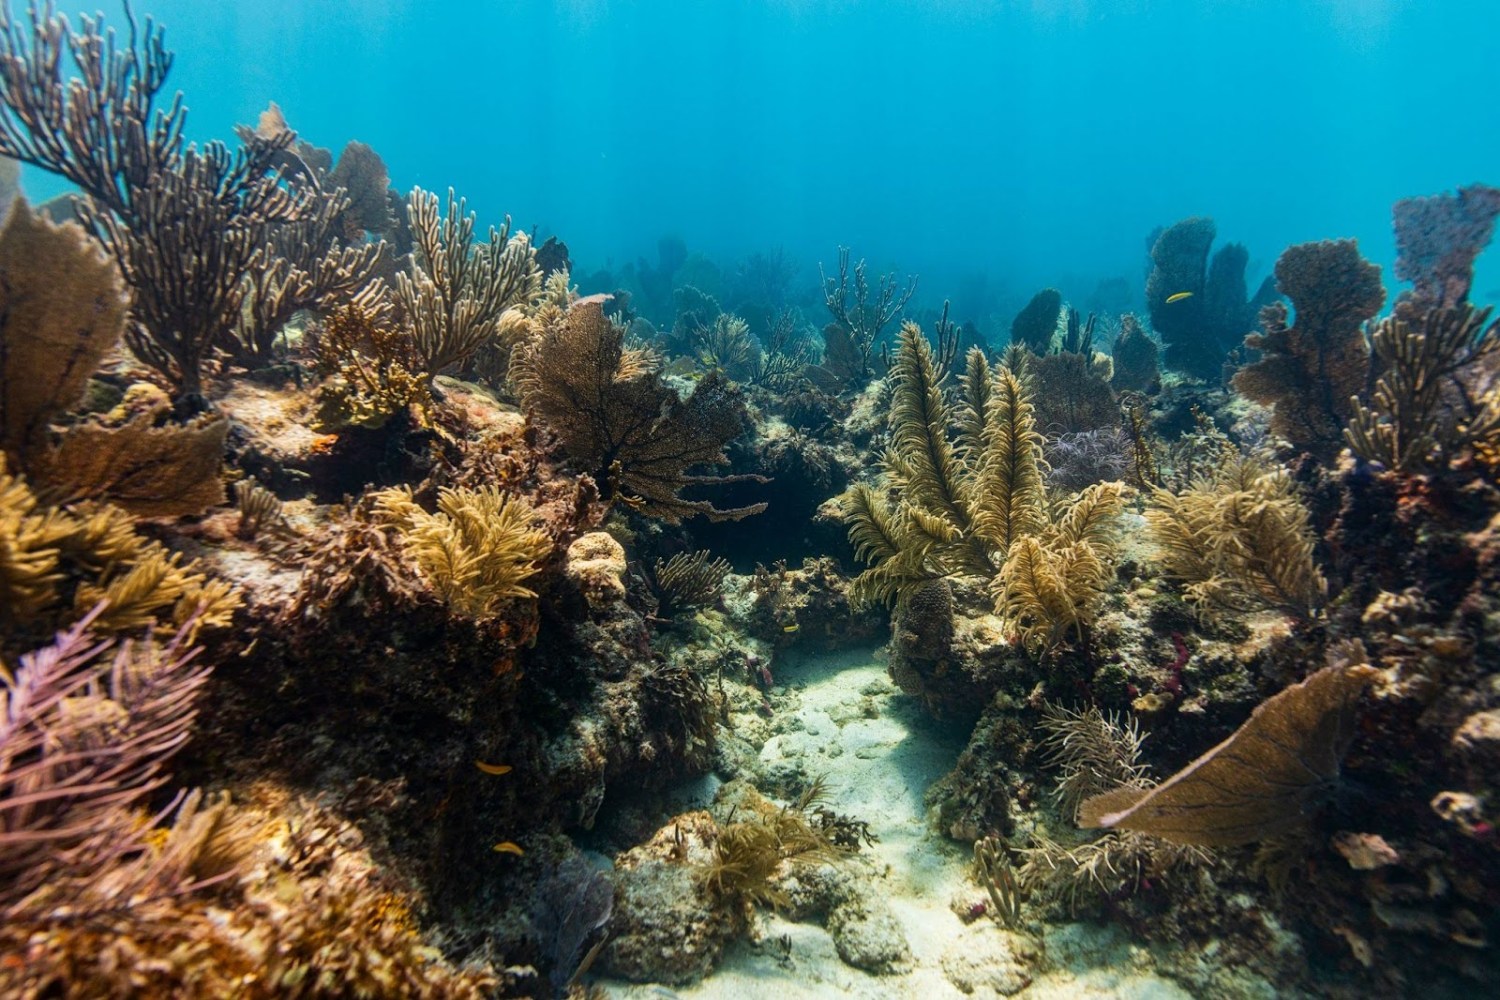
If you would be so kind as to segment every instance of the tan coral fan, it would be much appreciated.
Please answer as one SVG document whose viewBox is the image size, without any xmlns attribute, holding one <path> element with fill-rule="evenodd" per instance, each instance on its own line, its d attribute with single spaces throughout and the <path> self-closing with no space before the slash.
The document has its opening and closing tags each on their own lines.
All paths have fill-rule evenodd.
<svg viewBox="0 0 1500 1000">
<path fill-rule="evenodd" d="M 1356 700 L 1378 671 L 1364 663 L 1336 662 L 1263 702 L 1234 734 L 1155 788 L 1122 787 L 1087 799 L 1079 806 L 1079 826 L 1139 831 L 1185 845 L 1234 846 L 1262 840 L 1293 830 L 1305 822 L 1338 778 L 1341 762 L 1352 737 Z"/>
</svg>

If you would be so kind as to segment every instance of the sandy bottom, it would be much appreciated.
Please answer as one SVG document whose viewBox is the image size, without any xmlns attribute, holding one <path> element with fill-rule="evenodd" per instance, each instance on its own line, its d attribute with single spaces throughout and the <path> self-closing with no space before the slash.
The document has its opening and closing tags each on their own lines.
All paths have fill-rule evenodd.
<svg viewBox="0 0 1500 1000">
<path fill-rule="evenodd" d="M 778 664 L 777 681 L 787 696 L 778 698 L 774 734 L 761 748 L 760 765 L 768 773 L 797 768 L 805 775 L 827 774 L 834 810 L 866 821 L 880 840 L 867 850 L 887 872 L 882 886 L 911 948 L 910 967 L 894 974 L 876 975 L 848 966 L 840 958 L 829 934 L 817 924 L 791 922 L 773 913 L 763 913 L 757 942 L 739 941 L 729 946 L 717 971 L 698 984 L 672 988 L 605 980 L 602 985 L 610 997 L 698 1000 L 762 997 L 790 1000 L 821 998 L 932 998 L 936 1000 L 1013 995 L 1029 998 L 1156 998 L 1185 1000 L 1190 994 L 1149 972 L 1150 955 L 1109 929 L 1076 924 L 1048 928 L 1043 935 L 1045 958 L 1031 970 L 1031 985 L 1004 994 L 983 984 L 966 994 L 943 971 L 945 951 L 951 960 L 958 941 L 1001 932 L 985 919 L 967 928 L 949 906 L 956 895 L 967 894 L 970 853 L 930 831 L 923 798 L 930 785 L 950 770 L 962 748 L 962 739 L 933 725 L 912 700 L 899 694 L 871 649 L 790 659 Z M 777 940 L 790 940 L 789 954 Z"/>
</svg>

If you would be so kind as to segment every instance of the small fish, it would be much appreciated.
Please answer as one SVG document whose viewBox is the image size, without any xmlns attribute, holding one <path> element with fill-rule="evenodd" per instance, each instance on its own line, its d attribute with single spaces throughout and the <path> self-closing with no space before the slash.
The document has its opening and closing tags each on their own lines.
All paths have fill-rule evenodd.
<svg viewBox="0 0 1500 1000">
<path fill-rule="evenodd" d="M 800 630 L 800 624 L 791 624 L 793 625 L 784 626 L 782 630 L 786 633 L 794 633 Z"/>
<path fill-rule="evenodd" d="M 475 762 L 478 769 L 487 774 L 494 775 L 504 775 L 512 771 L 512 766 L 508 765 L 503 765 L 489 764 L 485 762 L 476 760 Z"/>
<path fill-rule="evenodd" d="M 524 850 L 514 842 L 508 841 L 495 844 L 492 850 L 499 853 L 505 853 L 520 856 L 524 856 Z"/>
<path fill-rule="evenodd" d="M 1182 291 L 1168 296 L 1165 300 L 1166 304 L 1172 304 L 1190 298 L 1195 294 L 1191 291 Z"/>
</svg>

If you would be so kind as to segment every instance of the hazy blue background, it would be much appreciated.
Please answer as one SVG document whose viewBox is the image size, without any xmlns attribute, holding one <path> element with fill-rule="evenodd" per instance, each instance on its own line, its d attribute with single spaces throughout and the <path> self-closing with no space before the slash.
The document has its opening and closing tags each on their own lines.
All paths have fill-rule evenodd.
<svg viewBox="0 0 1500 1000">
<path fill-rule="evenodd" d="M 951 294 L 960 274 L 981 271 L 1015 295 L 1052 283 L 1083 296 L 1098 277 L 1121 273 L 1140 285 L 1144 237 L 1153 227 L 1195 213 L 1215 216 L 1221 237 L 1246 242 L 1260 274 L 1288 242 L 1352 235 L 1384 266 L 1393 258 L 1388 213 L 1394 199 L 1480 181 L 1500 184 L 1500 103 L 1489 64 L 1500 29 L 1500 3 L 1390 0 L 1155 2 L 1124 0 L 837 2 L 830 0 L 705 0 L 673 3 L 386 0 L 136 0 L 137 12 L 157 15 L 178 58 L 171 83 L 186 92 L 193 138 L 227 137 L 274 98 L 305 139 L 335 149 L 351 137 L 371 143 L 389 163 L 396 186 L 455 187 L 491 222 L 510 212 L 518 224 L 563 236 L 580 270 L 650 255 L 664 232 L 720 259 L 781 246 L 805 262 L 831 261 L 837 244 L 921 276 L 926 297 Z M 1482 295 L 1500 284 L 1490 263 L 1475 290 Z"/>
</svg>

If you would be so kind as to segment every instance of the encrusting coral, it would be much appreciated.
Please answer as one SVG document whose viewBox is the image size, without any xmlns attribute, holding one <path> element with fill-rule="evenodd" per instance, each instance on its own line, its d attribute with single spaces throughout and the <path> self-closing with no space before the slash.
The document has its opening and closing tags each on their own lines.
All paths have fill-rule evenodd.
<svg viewBox="0 0 1500 1000">
<path fill-rule="evenodd" d="M 587 298 L 575 302 L 516 352 L 511 374 L 527 415 L 557 434 L 565 451 L 589 471 L 605 500 L 620 502 L 642 514 L 674 523 L 699 513 L 713 520 L 735 520 L 764 510 L 764 503 L 729 509 L 716 508 L 708 501 L 683 499 L 681 491 L 691 486 L 765 480 L 758 476 L 718 476 L 693 474 L 691 468 L 724 464 L 724 446 L 745 431 L 746 415 L 739 393 L 716 372 L 700 380 L 685 400 L 661 380 L 650 355 L 624 346 L 624 332 L 605 316 L 601 299 Z"/>
<path fill-rule="evenodd" d="M 1364 390 L 1369 370 L 1369 351 L 1361 326 L 1377 314 L 1385 298 L 1378 267 L 1362 259 L 1352 239 L 1295 245 L 1284 251 L 1274 268 L 1278 291 L 1292 300 L 1296 320 L 1289 326 L 1286 304 L 1275 301 L 1261 311 L 1262 332 L 1246 337 L 1246 346 L 1261 352 L 1261 359 L 1240 369 L 1233 378 L 1233 387 L 1250 399 L 1273 407 L 1270 431 L 1324 460 L 1331 459 L 1343 445 L 1342 429 L 1352 414 L 1352 399 Z"/>
<path fill-rule="evenodd" d="M 476 489 L 444 489 L 437 498 L 438 513 L 429 514 L 414 502 L 410 489 L 398 488 L 376 493 L 376 512 L 401 530 L 404 545 L 430 587 L 456 612 L 478 618 L 495 615 L 505 600 L 536 597 L 535 592 L 523 585 L 553 548 L 546 533 L 531 526 L 535 513 L 522 501 L 491 487 Z"/>
</svg>

